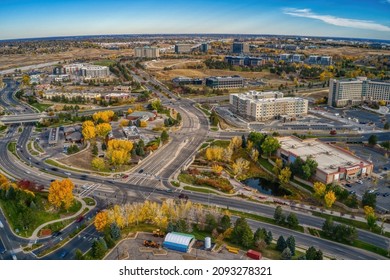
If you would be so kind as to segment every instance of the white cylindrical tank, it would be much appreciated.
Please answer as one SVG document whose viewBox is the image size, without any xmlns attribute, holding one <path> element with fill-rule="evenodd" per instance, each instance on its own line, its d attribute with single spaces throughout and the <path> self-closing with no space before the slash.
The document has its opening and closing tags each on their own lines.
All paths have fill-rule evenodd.
<svg viewBox="0 0 390 280">
<path fill-rule="evenodd" d="M 211 247 L 211 238 L 210 237 L 206 237 L 205 240 L 205 249 L 210 249 Z"/>
</svg>

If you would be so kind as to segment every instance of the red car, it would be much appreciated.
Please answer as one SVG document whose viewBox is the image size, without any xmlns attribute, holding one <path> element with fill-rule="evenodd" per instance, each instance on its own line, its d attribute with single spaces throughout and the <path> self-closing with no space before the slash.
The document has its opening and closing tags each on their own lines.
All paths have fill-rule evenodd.
<svg viewBox="0 0 390 280">
<path fill-rule="evenodd" d="M 124 179 L 130 177 L 127 175 L 123 175 L 122 178 Z"/>
<path fill-rule="evenodd" d="M 77 223 L 81 222 L 84 218 L 84 216 L 82 215 L 80 216 L 76 219 L 76 223 Z"/>
</svg>

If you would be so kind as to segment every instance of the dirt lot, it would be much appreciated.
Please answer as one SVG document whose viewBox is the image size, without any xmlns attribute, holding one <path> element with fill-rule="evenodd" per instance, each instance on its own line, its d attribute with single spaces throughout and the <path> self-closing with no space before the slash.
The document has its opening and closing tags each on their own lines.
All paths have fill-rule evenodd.
<svg viewBox="0 0 390 280">
<path fill-rule="evenodd" d="M 84 150 L 79 153 L 63 158 L 59 160 L 58 161 L 71 167 L 73 167 L 80 168 L 88 170 L 92 170 L 91 166 L 91 162 L 93 158 L 92 155 L 92 150 L 91 145 L 89 148 Z"/>
<path fill-rule="evenodd" d="M 171 250 L 167 250 L 163 248 L 158 250 L 158 249 L 147 248 L 143 246 L 143 240 L 152 240 L 162 245 L 164 238 L 156 238 L 150 233 L 139 233 L 135 239 L 126 239 L 119 243 L 119 245 L 104 259 L 113 260 L 118 259 L 118 253 L 120 259 L 151 260 L 181 260 L 200 259 L 204 260 L 209 259 L 219 260 L 236 259 L 248 259 L 243 251 L 241 251 L 237 254 L 230 253 L 225 249 L 223 249 L 219 252 L 213 252 L 191 248 L 188 253 L 183 253 Z"/>
<path fill-rule="evenodd" d="M 118 50 L 96 49 L 93 48 L 89 49 L 74 48 L 69 51 L 51 54 L 28 55 L 24 54 L 10 55 L 4 55 L 0 56 L 0 70 L 17 67 L 55 61 L 72 60 L 79 58 L 100 59 L 104 57 L 113 57 L 121 55 L 133 55 L 133 49 Z"/>
</svg>

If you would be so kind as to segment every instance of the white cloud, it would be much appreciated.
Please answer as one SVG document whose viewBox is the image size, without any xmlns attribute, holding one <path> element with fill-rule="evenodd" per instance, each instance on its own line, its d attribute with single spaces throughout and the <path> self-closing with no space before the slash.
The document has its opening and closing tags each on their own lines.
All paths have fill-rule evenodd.
<svg viewBox="0 0 390 280">
<path fill-rule="evenodd" d="M 343 18 L 333 16 L 329 15 L 321 15 L 313 13 L 310 9 L 303 9 L 287 8 L 282 10 L 284 13 L 289 15 L 299 17 L 310 18 L 320 20 L 326 23 L 338 26 L 355 28 L 371 30 L 382 31 L 390 31 L 390 27 L 371 21 L 366 20 L 362 20 Z M 390 3 L 390 0 L 386 1 Z"/>
</svg>

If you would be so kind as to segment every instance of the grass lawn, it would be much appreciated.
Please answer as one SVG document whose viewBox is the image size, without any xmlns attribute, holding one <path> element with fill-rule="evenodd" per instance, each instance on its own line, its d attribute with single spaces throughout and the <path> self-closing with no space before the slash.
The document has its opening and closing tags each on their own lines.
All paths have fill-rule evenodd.
<svg viewBox="0 0 390 280">
<path fill-rule="evenodd" d="M 138 232 L 152 232 L 158 228 L 156 225 L 149 224 L 143 223 L 139 223 L 141 224 L 129 226 L 128 228 L 125 228 L 121 230 L 122 237 L 126 237 L 129 233 L 140 231 Z"/>
<path fill-rule="evenodd" d="M 14 154 L 16 154 L 16 142 L 11 142 L 7 145 L 9 146 L 7 147 L 10 152 Z"/>
<path fill-rule="evenodd" d="M 216 140 L 212 142 L 211 146 L 216 146 L 220 147 L 225 148 L 229 146 L 230 141 L 226 140 Z"/>
<path fill-rule="evenodd" d="M 27 146 L 30 153 L 35 156 L 39 155 L 39 153 L 32 149 L 32 142 L 29 142 Z"/>
<path fill-rule="evenodd" d="M 0 126 L 0 132 L 5 131 L 7 128 L 7 126 L 3 125 L 5 126 Z"/>
<path fill-rule="evenodd" d="M 36 140 L 35 142 L 34 140 L 33 144 L 35 149 L 40 152 L 43 153 L 44 153 L 44 151 Z"/>
<path fill-rule="evenodd" d="M 211 115 L 210 111 L 202 107 L 201 105 L 197 104 L 198 105 L 194 105 L 201 110 L 206 116 L 210 116 Z"/>
<path fill-rule="evenodd" d="M 259 221 L 264 222 L 270 224 L 276 225 L 282 227 L 289 228 L 287 225 L 277 224 L 273 218 L 265 217 L 250 213 L 247 213 L 229 209 L 229 213 L 230 211 L 232 214 L 250 219 Z M 298 226 L 295 230 L 300 232 L 304 232 L 304 230 L 302 226 Z"/>
<path fill-rule="evenodd" d="M 273 166 L 272 164 L 268 162 L 268 160 L 261 157 L 259 157 L 259 160 L 258 160 L 261 165 L 262 166 L 269 171 L 272 172 Z"/>
<path fill-rule="evenodd" d="M 110 66 L 116 63 L 114 60 L 110 60 L 106 59 L 107 60 L 102 60 L 94 61 L 93 63 L 94 65 L 105 66 L 109 67 Z"/>
<path fill-rule="evenodd" d="M 54 104 L 42 103 L 33 103 L 29 105 L 37 109 L 41 112 L 43 112 L 48 108 L 52 106 Z"/>
<path fill-rule="evenodd" d="M 206 193 L 210 193 L 219 195 L 218 194 L 218 193 L 211 190 L 203 189 L 203 186 L 202 188 L 198 188 L 189 186 L 184 186 L 183 189 L 197 192 Z"/>
<path fill-rule="evenodd" d="M 36 193 L 36 203 L 35 201 L 36 208 L 32 208 L 30 207 L 28 212 L 25 211 L 21 212 L 19 204 L 14 200 L 0 200 L 0 204 L 4 212 L 11 227 L 15 231 L 19 231 L 18 235 L 25 237 L 29 237 L 36 228 L 42 224 L 54 220 L 58 219 L 62 217 L 69 216 L 79 211 L 81 207 L 81 203 L 75 200 L 69 211 L 63 210 L 56 211 L 52 209 L 47 200 L 47 193 Z M 23 217 L 28 214 L 28 225 L 26 225 L 26 217 Z"/>
<path fill-rule="evenodd" d="M 85 172 L 87 171 L 71 168 L 65 165 L 63 165 L 53 160 L 49 159 L 48 159 L 44 161 L 46 162 L 45 163 L 49 164 L 50 165 L 58 167 L 64 169 L 72 171 L 88 173 L 91 173 L 89 172 Z"/>
<path fill-rule="evenodd" d="M 200 148 L 200 150 L 205 148 L 209 146 L 209 143 L 203 143 Z"/>
<path fill-rule="evenodd" d="M 96 203 L 94 199 L 88 197 L 84 197 L 83 199 L 86 203 L 86 204 L 90 206 L 94 206 Z"/>
</svg>

